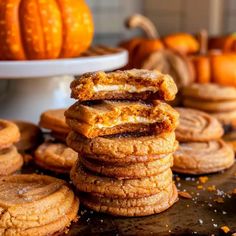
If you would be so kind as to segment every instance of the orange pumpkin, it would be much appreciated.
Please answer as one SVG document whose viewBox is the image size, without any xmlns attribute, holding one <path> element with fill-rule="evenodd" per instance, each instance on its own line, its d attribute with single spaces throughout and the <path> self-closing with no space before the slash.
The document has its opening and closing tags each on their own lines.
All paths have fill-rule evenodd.
<svg viewBox="0 0 236 236">
<path fill-rule="evenodd" d="M 3 1 L 0 1 L 0 54 L 2 60 L 16 60 L 39 59 L 50 59 L 76 57 L 90 46 L 93 36 L 94 28 L 91 13 L 86 3 L 82 0 L 7 0 Z"/>
<path fill-rule="evenodd" d="M 186 33 L 179 33 L 175 34 L 169 35 L 163 38 L 162 40 L 165 46 L 170 49 L 179 53 L 186 55 L 186 54 L 190 54 L 198 52 L 199 48 L 199 44 L 197 40 L 191 35 Z"/>
</svg>

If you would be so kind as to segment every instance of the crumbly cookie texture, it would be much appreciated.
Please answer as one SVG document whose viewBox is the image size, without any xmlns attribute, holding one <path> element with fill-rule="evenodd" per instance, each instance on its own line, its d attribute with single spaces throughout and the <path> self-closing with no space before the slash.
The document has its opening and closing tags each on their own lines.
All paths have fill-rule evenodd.
<svg viewBox="0 0 236 236">
<path fill-rule="evenodd" d="M 174 158 L 174 163 L 173 170 L 180 173 L 193 174 L 204 174 L 217 172 L 226 169 L 230 167 L 234 164 L 234 153 L 233 149 L 222 140 L 203 142 L 195 142 L 181 143 L 177 151 L 173 154 Z"/>
<path fill-rule="evenodd" d="M 140 102 L 135 102 L 105 101 L 91 105 L 83 105 L 79 103 L 76 103 L 69 108 L 65 113 L 67 123 L 71 129 L 89 138 L 93 138 L 98 136 L 102 136 L 128 132 L 152 132 L 156 133 L 172 131 L 178 126 L 178 114 L 170 105 L 155 100 L 152 104 L 148 104 Z"/>
<path fill-rule="evenodd" d="M 47 235 L 51 235 L 62 232 L 69 226 L 71 222 L 77 218 L 77 213 L 79 206 L 79 202 L 73 192 L 64 181 L 56 178 L 43 175 L 18 175 L 3 177 L 0 178 L 0 208 L 2 209 L 0 219 L 0 235 L 38 235 L 42 236 Z"/>
<path fill-rule="evenodd" d="M 180 116 L 180 121 L 178 126 L 176 130 L 176 137 L 179 142 L 200 141 L 198 142 L 205 141 L 216 140 L 222 137 L 224 131 L 221 124 L 220 123 L 217 119 L 212 116 L 211 116 L 204 112 L 199 111 L 194 109 L 184 108 L 176 108 L 177 112 L 179 112 Z"/>
<path fill-rule="evenodd" d="M 118 71 L 107 73 L 100 71 L 101 72 L 88 73 L 81 76 L 76 79 L 71 83 L 72 97 L 80 101 L 111 99 L 122 99 L 135 100 L 160 99 L 164 100 L 169 101 L 174 99 L 177 92 L 177 88 L 175 83 L 173 79 L 168 75 L 163 74 L 157 71 L 143 70 L 131 69 L 133 70 Z"/>
</svg>

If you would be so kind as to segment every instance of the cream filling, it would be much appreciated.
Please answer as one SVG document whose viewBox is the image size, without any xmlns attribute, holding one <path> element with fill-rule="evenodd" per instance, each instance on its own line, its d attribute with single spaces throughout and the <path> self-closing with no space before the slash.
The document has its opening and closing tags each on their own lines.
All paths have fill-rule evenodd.
<svg viewBox="0 0 236 236">
<path fill-rule="evenodd" d="M 105 128 L 110 128 L 118 125 L 130 123 L 131 124 L 142 123 L 149 124 L 157 122 L 157 119 L 149 119 L 144 117 L 138 116 L 128 116 L 127 119 L 124 120 L 124 117 L 123 119 L 120 117 L 114 120 L 112 120 L 112 123 L 102 124 L 101 123 L 95 124 L 95 128 L 100 128 L 98 129 Z"/>
<path fill-rule="evenodd" d="M 142 87 L 138 88 L 136 86 L 132 85 L 125 84 L 123 85 L 98 85 L 100 84 L 93 86 L 93 91 L 96 92 L 105 92 L 109 91 L 110 92 L 119 90 L 126 91 L 132 93 L 136 92 L 137 93 L 148 91 L 152 91 L 154 92 L 158 91 L 158 88 L 153 86 Z"/>
</svg>

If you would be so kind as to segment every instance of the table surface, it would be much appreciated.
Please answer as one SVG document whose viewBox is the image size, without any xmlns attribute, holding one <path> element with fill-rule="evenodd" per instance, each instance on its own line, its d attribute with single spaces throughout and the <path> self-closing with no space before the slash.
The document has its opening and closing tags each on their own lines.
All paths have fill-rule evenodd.
<svg viewBox="0 0 236 236">
<path fill-rule="evenodd" d="M 121 217 L 114 217 L 109 215 L 97 213 L 81 207 L 79 212 L 80 218 L 78 222 L 72 224 L 68 233 L 67 236 L 86 235 L 221 235 L 220 227 L 226 225 L 231 229 L 230 234 L 236 232 L 236 196 L 231 194 L 233 189 L 236 188 L 236 163 L 233 167 L 226 171 L 218 174 L 207 175 L 208 179 L 206 183 L 201 183 L 198 177 L 194 176 L 179 175 L 175 175 L 175 181 L 178 188 L 181 192 L 185 190 L 192 195 L 192 199 L 180 198 L 176 204 L 165 212 L 159 214 L 146 217 L 127 218 Z M 23 169 L 24 174 L 34 171 L 33 167 Z M 215 186 L 216 191 L 210 191 L 210 189 Z"/>
</svg>

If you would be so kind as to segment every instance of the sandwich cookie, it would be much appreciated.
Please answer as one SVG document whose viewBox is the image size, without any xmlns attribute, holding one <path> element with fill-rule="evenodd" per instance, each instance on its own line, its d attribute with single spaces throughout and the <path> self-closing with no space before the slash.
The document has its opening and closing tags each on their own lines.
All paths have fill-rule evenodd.
<svg viewBox="0 0 236 236">
<path fill-rule="evenodd" d="M 92 138 L 94 139 L 88 139 L 81 135 L 71 130 L 67 138 L 67 145 L 77 152 L 82 155 L 88 156 L 96 160 L 100 160 L 111 163 L 118 162 L 122 163 L 127 162 L 141 162 L 154 160 L 159 159 L 161 154 L 166 154 L 174 152 L 178 146 L 176 141 L 174 132 L 162 133 L 158 135 L 130 134 L 123 134 Z"/>
<path fill-rule="evenodd" d="M 163 157 L 154 161 L 140 163 L 136 163 L 130 164 L 125 163 L 122 165 L 118 165 L 103 163 L 102 162 L 93 160 L 86 157 L 81 157 L 80 161 L 84 167 L 92 172 L 93 172 L 100 175 L 111 177 L 119 179 L 131 179 L 148 177 L 157 175 L 171 168 L 173 164 L 173 158 L 172 154 L 170 154 Z"/>
<path fill-rule="evenodd" d="M 204 112 L 199 111 L 194 109 L 182 108 L 176 108 L 177 112 L 179 112 L 180 116 L 180 121 L 178 126 L 175 132 L 176 132 L 176 137 L 179 142 L 190 142 L 188 141 L 198 142 L 214 140 L 221 138 L 224 132 L 222 126 L 217 119 L 211 116 Z"/>
<path fill-rule="evenodd" d="M 95 211 L 109 214 L 117 216 L 123 216 L 130 217 L 139 216 L 143 216 L 155 214 L 162 212 L 171 207 L 178 199 L 178 195 L 177 190 L 174 184 L 172 184 L 166 188 L 166 189 L 159 193 L 154 195 L 139 198 L 121 199 L 108 198 L 91 194 L 80 194 L 81 203 L 87 207 Z"/>
<path fill-rule="evenodd" d="M 132 70 L 110 72 L 110 73 L 101 72 L 89 73 L 83 75 L 72 81 L 71 86 L 71 97 L 72 97 L 80 101 L 99 100 L 104 100 L 102 99 L 111 100 L 117 99 L 134 100 L 142 100 L 153 99 L 151 100 L 159 99 L 169 101 L 174 99 L 177 92 L 177 88 L 173 79 L 168 75 L 163 74 L 157 71 L 143 70 L 132 69 Z"/>
<path fill-rule="evenodd" d="M 44 169 L 45 169 L 60 173 L 69 173 L 72 167 L 75 163 L 78 158 L 78 154 L 73 150 L 65 145 L 66 144 L 52 143 L 44 143 L 39 146 L 35 152 L 35 163 Z"/>
<path fill-rule="evenodd" d="M 231 147 L 222 140 L 215 140 L 217 141 L 199 142 L 195 142 L 181 143 L 177 151 L 173 154 L 174 158 L 174 163 L 173 170 L 179 173 L 194 174 L 203 174 L 212 173 L 216 172 L 221 171 L 230 167 L 234 164 L 234 153 Z"/>
<path fill-rule="evenodd" d="M 105 197 L 116 198 L 130 198 L 143 197 L 152 195 L 157 194 L 164 190 L 170 185 L 172 185 L 172 170 L 168 169 L 161 173 L 155 176 L 148 177 L 137 179 L 126 179 L 120 180 L 115 178 L 99 176 L 94 174 L 83 167 L 81 162 L 77 160 L 77 164 L 72 167 L 71 174 L 71 179 L 78 191 L 90 193 L 99 194 Z"/>
<path fill-rule="evenodd" d="M 20 133 L 18 128 L 17 125 L 12 122 L 5 120 L 0 120 L 0 149 L 4 149 L 9 147 L 13 145 L 11 144 L 18 142 L 20 139 Z"/>
<path fill-rule="evenodd" d="M 70 225 L 72 221 L 77 219 L 77 214 L 79 206 L 79 202 L 72 190 L 68 187 L 67 183 L 62 180 L 47 176 L 39 175 L 13 175 L 15 176 L 1 177 L 0 180 L 0 207 L 1 211 L 0 220 L 0 234 L 3 235 L 40 235 L 38 236 L 52 235 L 63 233 Z"/>
<path fill-rule="evenodd" d="M 65 113 L 67 123 L 72 130 L 82 134 L 88 138 L 128 132 L 149 132 L 160 133 L 174 130 L 178 124 L 178 113 L 168 104 L 158 101 L 154 101 L 150 105 L 142 102 L 112 101 L 103 101 L 98 103 L 90 105 L 89 104 L 85 105 L 78 103 L 76 103 L 69 108 Z"/>
<path fill-rule="evenodd" d="M 8 175 L 12 174 L 21 168 L 23 164 L 23 158 L 21 154 L 19 154 L 15 146 L 11 145 L 13 146 L 3 149 L 0 150 L 0 176 Z"/>
</svg>

